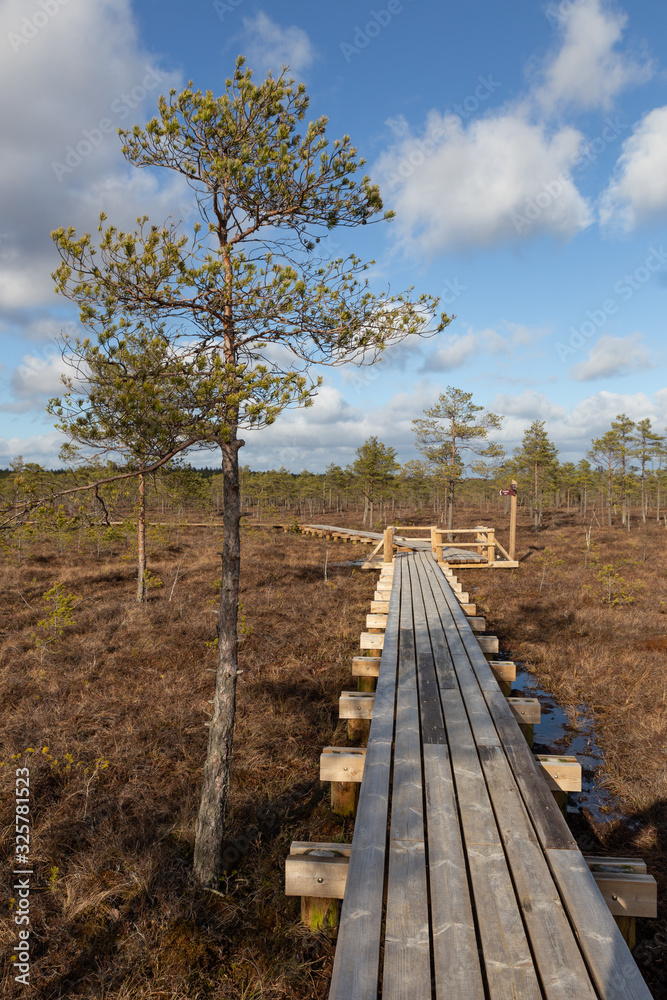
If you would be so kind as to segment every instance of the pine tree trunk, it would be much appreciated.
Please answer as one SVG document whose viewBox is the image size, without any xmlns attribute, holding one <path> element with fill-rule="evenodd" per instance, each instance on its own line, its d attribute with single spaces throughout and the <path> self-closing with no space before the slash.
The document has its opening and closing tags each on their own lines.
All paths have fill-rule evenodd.
<svg viewBox="0 0 667 1000">
<path fill-rule="evenodd" d="M 138 494 L 139 496 L 137 514 L 137 538 L 138 560 L 137 591 L 136 598 L 138 602 L 142 602 L 146 600 L 146 584 L 145 580 L 146 562 L 146 520 L 145 497 L 145 479 L 143 474 L 138 475 Z"/>
<path fill-rule="evenodd" d="M 210 721 L 208 748 L 195 838 L 194 861 L 195 875 L 202 884 L 214 887 L 223 872 L 222 846 L 231 767 L 238 663 L 237 632 L 238 603 L 240 572 L 240 499 L 238 449 L 245 443 L 237 439 L 234 427 L 229 441 L 221 442 L 224 491 L 221 595 L 218 622 L 218 656 L 213 709 Z"/>
</svg>

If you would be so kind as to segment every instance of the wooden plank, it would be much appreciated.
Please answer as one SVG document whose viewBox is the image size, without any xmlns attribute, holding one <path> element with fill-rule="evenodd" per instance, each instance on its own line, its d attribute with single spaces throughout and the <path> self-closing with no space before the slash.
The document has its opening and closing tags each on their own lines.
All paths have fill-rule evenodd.
<svg viewBox="0 0 667 1000">
<path fill-rule="evenodd" d="M 500 845 L 500 838 L 488 793 L 461 694 L 458 690 L 448 690 L 441 693 L 457 796 L 466 845 Z"/>
<path fill-rule="evenodd" d="M 387 614 L 389 606 L 389 602 L 381 600 L 372 600 L 371 603 L 371 612 L 376 613 L 383 614 Z"/>
<path fill-rule="evenodd" d="M 357 657 L 353 657 L 352 664 L 352 677 L 377 677 L 379 673 L 381 661 L 381 657 L 377 656 L 361 656 Z"/>
<path fill-rule="evenodd" d="M 436 676 L 440 690 L 455 689 L 458 685 L 451 654 L 444 635 L 432 590 L 427 581 L 421 580 L 421 587 L 425 618 L 430 637 Z"/>
<path fill-rule="evenodd" d="M 384 947 L 383 987 L 382 992 L 383 1000 L 432 1000 L 426 873 L 425 846 L 423 841 L 403 841 L 391 839 L 390 844 L 389 867 L 387 885 L 386 927 Z"/>
<path fill-rule="evenodd" d="M 363 776 L 366 752 L 366 748 L 345 748 L 325 747 L 320 757 L 320 781 L 361 781 Z"/>
<path fill-rule="evenodd" d="M 479 752 L 516 893 L 532 947 L 535 965 L 546 997 L 550 1000 L 596 1000 L 596 996 L 557 890 L 504 752 L 500 747 L 480 747 Z"/>
<path fill-rule="evenodd" d="M 492 635 L 477 635 L 476 638 L 481 650 L 485 653 L 494 654 L 499 652 L 499 641 L 497 637 Z"/>
<path fill-rule="evenodd" d="M 373 719 L 373 714 L 375 697 L 375 693 L 352 691 L 342 691 L 339 700 L 339 719 Z"/>
<path fill-rule="evenodd" d="M 398 683 L 396 706 L 396 725 L 392 783 L 391 838 L 400 841 L 424 841 L 422 776 L 421 759 L 420 730 L 415 645 L 409 574 L 404 571 L 403 591 L 406 599 L 401 602 L 400 622 Z"/>
<path fill-rule="evenodd" d="M 487 662 L 491 670 L 496 679 L 511 683 L 516 680 L 516 664 L 512 661 L 506 661 L 495 660 Z"/>
<path fill-rule="evenodd" d="M 301 842 L 293 841 L 290 846 L 290 855 L 301 855 L 308 854 L 314 850 L 324 850 L 332 852 L 336 855 L 349 858 L 351 850 L 351 845 L 335 842 L 321 843 L 323 842 Z"/>
<path fill-rule="evenodd" d="M 625 869 L 642 874 L 647 874 L 647 865 L 642 859 L 619 857 L 583 855 L 590 871 L 602 870 L 606 868 L 610 868 L 623 870 Z"/>
<path fill-rule="evenodd" d="M 570 756 L 538 755 L 535 758 L 546 781 L 551 791 L 581 791 L 582 783 L 582 768 L 576 757 Z"/>
<path fill-rule="evenodd" d="M 430 586 L 437 612 L 438 618 L 428 624 L 432 635 L 438 628 L 438 619 L 444 633 L 455 672 L 465 703 L 476 744 L 481 745 L 499 745 L 499 738 L 466 653 L 459 629 L 451 613 L 454 602 L 450 589 L 447 601 L 443 589 L 447 587 L 447 582 L 437 570 L 433 561 L 425 554 L 419 554 L 420 566 L 425 586 Z M 460 621 L 461 629 L 466 631 L 470 641 L 474 642 L 474 637 L 462 612 L 457 607 L 456 612 Z"/>
<path fill-rule="evenodd" d="M 657 884 L 653 875 L 611 870 L 611 866 L 605 867 L 589 867 L 611 913 L 616 916 L 627 916 L 651 918 L 657 917 Z"/>
<path fill-rule="evenodd" d="M 484 991 L 463 846 L 461 836 L 448 749 L 441 744 L 424 746 L 424 771 L 432 926 L 432 935 L 436 992 L 438 997 L 454 997 L 458 1000 L 484 1000 Z"/>
<path fill-rule="evenodd" d="M 391 593 L 388 621 L 375 701 L 376 710 L 371 726 L 366 756 L 364 779 L 361 786 L 348 872 L 345 897 L 343 901 L 329 1000 L 377 1000 L 387 841 L 387 829 L 397 670 L 400 602 L 403 558 L 398 555 L 393 589 Z"/>
<path fill-rule="evenodd" d="M 584 859 L 579 851 L 547 849 L 545 853 L 564 904 L 579 940 L 580 946 L 597 989 L 604 1000 L 652 1000 L 650 993 Z"/>
<path fill-rule="evenodd" d="M 468 845 L 467 852 L 483 958 L 490 1000 L 543 1000 L 543 995 L 537 980 L 530 951 L 516 901 L 502 846 Z"/>
<path fill-rule="evenodd" d="M 383 997 L 387 1000 L 431 1000 L 431 985 L 428 904 L 424 834 L 422 773 L 416 655 L 411 594 L 412 560 L 406 560 L 403 578 L 403 591 L 406 598 L 401 602 L 399 644 L 399 659 L 389 856 L 386 909 L 385 956 L 383 975 Z"/>
<path fill-rule="evenodd" d="M 421 736 L 423 744 L 445 744 L 447 739 L 445 731 L 431 640 L 427 622 L 423 591 L 417 567 L 413 564 L 411 568 L 411 594 L 414 628 L 419 704 L 419 710 L 421 721 Z"/>
<path fill-rule="evenodd" d="M 378 614 L 374 613 L 372 614 L 367 614 L 366 619 L 366 628 L 386 628 L 387 616 L 386 614 Z"/>
<path fill-rule="evenodd" d="M 527 724 L 539 724 L 541 719 L 541 708 L 539 700 L 535 698 L 517 697 L 509 697 L 505 700 L 512 711 L 517 722 Z"/>
<path fill-rule="evenodd" d="M 490 709 L 504 749 L 543 848 L 578 850 L 576 842 L 541 773 L 538 765 L 520 730 L 505 699 L 496 686 L 496 691 L 484 691 L 484 696 Z"/>
<path fill-rule="evenodd" d="M 285 894 L 289 896 L 314 896 L 325 898 L 343 899 L 348 873 L 348 857 L 324 857 L 304 854 L 302 855 L 290 855 L 285 861 Z"/>
<path fill-rule="evenodd" d="M 365 632 L 360 634 L 360 649 L 373 649 L 375 650 L 383 648 L 385 636 L 382 634 L 378 634 Z"/>
</svg>

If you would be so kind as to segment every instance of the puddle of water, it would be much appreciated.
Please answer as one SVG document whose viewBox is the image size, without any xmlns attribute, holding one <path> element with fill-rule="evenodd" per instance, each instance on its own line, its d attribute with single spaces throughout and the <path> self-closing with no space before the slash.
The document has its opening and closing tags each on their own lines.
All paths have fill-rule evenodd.
<svg viewBox="0 0 667 1000">
<path fill-rule="evenodd" d="M 596 741 L 593 721 L 584 706 L 578 706 L 575 726 L 554 699 L 525 668 L 521 663 L 515 661 L 517 668 L 517 676 L 512 688 L 522 695 L 539 699 L 543 720 L 534 727 L 534 753 L 576 756 L 582 766 L 582 791 L 568 794 L 568 814 L 589 813 L 595 822 L 602 825 L 620 820 L 631 826 L 632 822 L 623 813 L 615 797 L 598 783 L 598 773 L 604 765 L 604 752 Z"/>
</svg>

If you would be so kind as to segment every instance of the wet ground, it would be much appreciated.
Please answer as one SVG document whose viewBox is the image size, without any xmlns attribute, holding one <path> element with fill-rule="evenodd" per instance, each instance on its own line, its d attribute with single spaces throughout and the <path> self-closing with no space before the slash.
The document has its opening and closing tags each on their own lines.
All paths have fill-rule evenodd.
<svg viewBox="0 0 667 1000">
<path fill-rule="evenodd" d="M 621 820 L 628 823 L 615 799 L 599 782 L 605 767 L 604 753 L 596 741 L 593 721 L 585 705 L 578 706 L 576 712 L 566 713 L 521 663 L 517 662 L 517 677 L 512 690 L 520 696 L 537 698 L 541 704 L 542 722 L 534 727 L 534 752 L 540 754 L 575 755 L 582 766 L 582 791 L 568 794 L 568 814 L 581 814 L 592 819 L 598 825 Z"/>
</svg>

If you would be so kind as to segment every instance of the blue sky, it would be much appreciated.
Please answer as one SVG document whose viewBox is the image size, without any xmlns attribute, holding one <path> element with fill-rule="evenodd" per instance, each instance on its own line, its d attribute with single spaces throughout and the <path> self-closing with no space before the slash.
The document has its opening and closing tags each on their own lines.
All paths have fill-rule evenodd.
<svg viewBox="0 0 667 1000">
<path fill-rule="evenodd" d="M 478 403 L 506 416 L 498 439 L 511 451 L 533 419 L 542 419 L 565 459 L 578 460 L 618 413 L 651 420 L 661 433 L 667 424 L 667 387 L 663 335 L 667 292 L 667 75 L 661 57 L 667 32 L 667 8 L 644 0 L 623 6 L 595 0 L 501 5 L 485 0 L 450 6 L 431 0 L 381 0 L 376 4 L 259 3 L 254 0 L 159 1 L 5 0 L 0 9 L 1 75 L 5 77 L 0 182 L 0 467 L 20 453 L 27 459 L 55 466 L 61 441 L 43 410 L 47 397 L 58 394 L 62 363 L 53 342 L 59 331 L 76 332 L 76 310 L 54 294 L 50 273 L 58 263 L 48 233 L 61 224 L 93 232 L 100 209 L 125 228 L 144 212 L 157 221 L 191 219 L 191 204 L 178 180 L 127 166 L 114 129 L 151 118 L 158 94 L 187 83 L 220 93 L 240 51 L 259 78 L 287 63 L 311 94 L 311 116 L 329 115 L 329 136 L 350 134 L 396 220 L 334 235 L 334 250 L 374 258 L 373 286 L 442 295 L 442 307 L 458 317 L 438 339 L 405 344 L 372 369 L 327 370 L 315 407 L 287 412 L 269 429 L 248 435 L 240 460 L 254 468 L 322 469 L 332 461 L 345 466 L 371 433 L 396 448 L 402 462 L 416 456 L 411 424 L 448 384 L 472 392 Z M 195 462 L 218 462 L 210 453 Z"/>
</svg>

